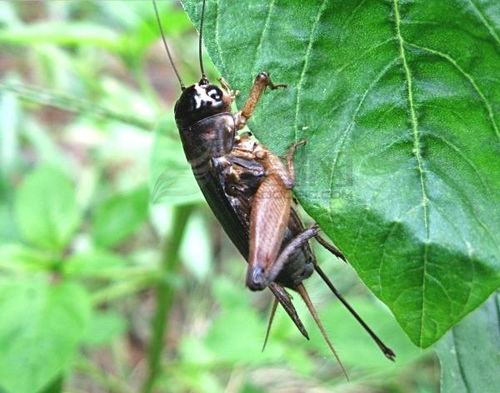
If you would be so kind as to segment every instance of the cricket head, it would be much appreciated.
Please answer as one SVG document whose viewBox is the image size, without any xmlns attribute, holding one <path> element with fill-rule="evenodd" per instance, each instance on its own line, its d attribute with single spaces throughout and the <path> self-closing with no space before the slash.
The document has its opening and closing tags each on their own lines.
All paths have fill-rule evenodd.
<svg viewBox="0 0 500 393">
<path fill-rule="evenodd" d="M 179 128 L 184 128 L 189 127 L 201 120 L 217 114 L 231 111 L 231 107 L 232 99 L 226 90 L 221 87 L 211 84 L 207 78 L 202 78 L 199 82 L 184 89 L 180 97 L 176 103 L 174 108 L 176 122 Z"/>
</svg>

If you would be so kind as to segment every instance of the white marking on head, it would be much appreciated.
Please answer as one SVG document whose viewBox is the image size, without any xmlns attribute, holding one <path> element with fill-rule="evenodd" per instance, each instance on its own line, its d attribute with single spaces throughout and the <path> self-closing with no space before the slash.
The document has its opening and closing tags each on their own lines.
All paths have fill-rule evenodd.
<svg viewBox="0 0 500 393">
<path fill-rule="evenodd" d="M 194 95 L 195 103 L 195 108 L 198 109 L 201 107 L 202 102 L 202 98 L 199 94 L 195 94 L 197 95 Z"/>
<path fill-rule="evenodd" d="M 211 89 L 207 95 L 207 91 L 203 88 L 197 85 L 198 86 L 195 86 L 196 91 L 195 100 L 196 109 L 198 109 L 205 105 L 206 106 L 215 104 L 215 100 L 211 97 L 209 95 L 210 93 L 217 92 L 217 90 L 215 89 Z"/>
</svg>

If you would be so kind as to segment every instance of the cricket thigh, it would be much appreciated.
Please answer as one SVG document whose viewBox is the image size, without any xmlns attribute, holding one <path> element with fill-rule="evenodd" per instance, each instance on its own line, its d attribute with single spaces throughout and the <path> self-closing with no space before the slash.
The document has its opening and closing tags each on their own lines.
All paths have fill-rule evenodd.
<svg viewBox="0 0 500 393">
<path fill-rule="evenodd" d="M 291 205 L 291 191 L 285 187 L 281 179 L 275 175 L 269 175 L 263 180 L 256 193 L 253 199 L 251 210 L 250 225 L 250 236 L 249 269 L 256 268 L 260 268 L 267 272 L 275 261 L 282 245 L 284 235 L 289 221 Z"/>
</svg>

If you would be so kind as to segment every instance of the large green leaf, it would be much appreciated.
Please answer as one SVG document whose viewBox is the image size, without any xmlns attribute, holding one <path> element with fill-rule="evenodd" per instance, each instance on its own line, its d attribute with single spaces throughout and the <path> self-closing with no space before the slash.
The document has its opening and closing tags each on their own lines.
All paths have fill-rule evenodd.
<svg viewBox="0 0 500 393">
<path fill-rule="evenodd" d="M 10 393 L 35 393 L 68 368 L 72 356 L 79 342 L 83 338 L 90 313 L 90 298 L 83 288 L 75 284 L 67 283 L 54 284 L 42 279 L 20 281 L 0 280 L 0 308 L 2 312 L 2 321 L 0 325 L 0 388 Z"/>
<path fill-rule="evenodd" d="M 304 137 L 309 143 L 297 152 L 295 161 L 298 172 L 296 194 L 306 210 L 344 252 L 363 280 L 391 309 L 402 327 L 417 345 L 427 348 L 499 286 L 500 223 L 500 137 L 498 108 L 500 100 L 500 41 L 499 37 L 500 7 L 495 0 L 343 1 L 253 1 L 248 3 L 220 0 L 207 2 L 204 39 L 209 53 L 224 78 L 242 93 L 237 101 L 241 107 L 257 72 L 268 70 L 275 81 L 288 83 L 288 89 L 266 93 L 249 127 L 260 140 L 278 154 Z M 185 0 L 184 4 L 192 19 L 199 23 L 201 1 Z"/>
<path fill-rule="evenodd" d="M 500 384 L 500 294 L 496 293 L 484 305 L 468 316 L 459 324 L 452 329 L 436 346 L 441 365 L 441 393 L 496 393 Z"/>
</svg>

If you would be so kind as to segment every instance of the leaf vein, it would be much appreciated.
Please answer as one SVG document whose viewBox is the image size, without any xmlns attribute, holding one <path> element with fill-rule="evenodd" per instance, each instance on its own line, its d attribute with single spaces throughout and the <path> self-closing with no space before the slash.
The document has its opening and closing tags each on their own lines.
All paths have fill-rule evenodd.
<svg viewBox="0 0 500 393">
<path fill-rule="evenodd" d="M 443 58 L 451 64 L 467 79 L 481 99 L 488 113 L 489 118 L 498 139 L 500 140 L 500 131 L 498 126 L 495 120 L 493 110 L 491 105 L 475 81 L 473 77 L 469 74 L 449 55 L 433 49 L 408 42 L 404 42 L 409 46 L 419 49 Z"/>
<path fill-rule="evenodd" d="M 480 219 L 473 208 L 474 204 L 470 199 L 470 194 L 462 190 L 459 183 L 449 176 L 448 172 L 439 171 L 436 167 L 433 171 L 440 179 L 454 190 L 455 190 L 457 195 L 463 203 L 464 207 L 468 207 L 471 215 L 479 225 L 479 226 L 483 228 L 485 232 L 492 241 L 491 245 L 500 251 L 500 247 L 494 236 L 483 221 Z"/>
<path fill-rule="evenodd" d="M 435 207 L 436 210 L 440 211 L 443 218 L 445 220 L 449 223 L 452 228 L 454 228 L 459 237 L 461 238 L 464 243 L 467 250 L 467 256 L 471 266 L 470 281 L 473 285 L 475 274 L 475 265 L 473 257 L 472 259 L 473 250 L 469 242 L 465 239 L 460 231 L 459 227 L 451 220 L 444 213 L 441 209 L 436 206 Z M 462 304 L 468 304 L 468 303 L 472 296 L 472 286 L 470 286 L 467 296 L 467 300 Z M 454 301 L 450 297 L 450 303 Z"/>
<path fill-rule="evenodd" d="M 498 36 L 493 28 L 483 14 L 472 0 L 468 0 L 468 1 L 478 17 L 482 23 L 486 28 L 491 35 L 493 37 L 497 44 L 500 44 L 500 40 Z"/>
<path fill-rule="evenodd" d="M 346 30 L 351 21 L 352 21 L 357 13 L 361 8 L 366 2 L 366 0 L 361 0 L 354 8 L 348 17 L 344 22 L 342 26 L 342 30 Z"/>
<path fill-rule="evenodd" d="M 263 44 L 265 34 L 268 29 L 270 25 L 272 12 L 274 8 L 275 2 L 275 0 L 273 0 L 269 2 L 269 5 L 266 14 L 266 19 L 260 35 L 258 43 L 256 48 L 254 60 L 252 70 L 253 70 L 253 74 L 257 74 L 258 70 L 256 70 L 257 62 L 261 52 Z"/>
<path fill-rule="evenodd" d="M 455 335 L 455 330 L 453 327 L 451 330 L 452 340 L 453 338 L 453 344 L 455 348 L 455 351 L 458 368 L 464 384 L 467 390 L 467 392 L 473 392 L 473 389 L 471 389 L 465 373 L 464 365 L 462 363 L 459 351 L 459 347 L 457 344 L 457 339 Z"/>
<path fill-rule="evenodd" d="M 309 61 L 313 44 L 315 39 L 319 36 L 317 34 L 315 38 L 317 26 L 321 17 L 326 9 L 327 3 L 328 5 L 328 0 L 323 0 L 312 26 L 308 41 L 308 45 L 306 49 L 305 57 L 300 77 L 297 86 L 296 101 L 295 106 L 294 129 L 294 141 L 297 142 L 298 140 L 298 122 L 300 106 L 300 99 L 302 87 L 309 64 Z"/>
<path fill-rule="evenodd" d="M 377 200 L 384 190 L 386 192 L 386 188 L 382 186 L 372 194 L 372 197 L 369 202 L 367 202 L 364 213 L 362 219 L 362 224 L 358 226 L 357 230 L 353 249 L 356 251 L 358 249 L 358 245 L 361 239 L 361 235 L 368 221 L 367 219 L 368 215 L 369 206 L 374 205 Z M 401 167 L 396 171 L 391 174 L 394 176 L 406 169 L 405 167 Z"/>
<path fill-rule="evenodd" d="M 432 281 L 441 289 L 444 294 L 448 299 L 450 307 L 451 307 L 452 303 L 454 302 L 451 296 L 449 295 L 448 290 L 442 283 L 442 282 L 431 274 L 430 273 L 426 273 L 427 277 L 428 277 L 428 281 Z M 442 300 L 440 299 L 438 304 L 442 305 Z M 448 315 L 449 316 L 451 316 L 451 308 Z M 438 324 L 438 321 L 435 321 L 436 324 Z M 470 290 L 469 292 L 469 297 L 470 295 Z"/>
<path fill-rule="evenodd" d="M 387 232 L 387 234 L 382 245 L 382 250 L 379 265 L 378 272 L 378 276 L 379 288 L 381 297 L 382 299 L 382 270 L 384 262 L 387 243 L 392 234 L 393 230 L 400 224 L 400 221 L 396 220 L 395 220 Z"/>
<path fill-rule="evenodd" d="M 346 127 L 342 132 L 341 138 L 332 164 L 329 179 L 329 200 L 332 200 L 333 188 L 334 176 L 336 169 L 339 156 L 343 146 L 346 140 L 347 136 L 353 127 L 358 114 L 364 102 L 369 94 L 372 90 L 393 65 L 397 62 L 398 58 L 395 58 L 384 67 L 370 84 L 367 88 L 363 93 L 353 114 L 349 123 Z M 331 224 L 333 225 L 333 213 L 331 207 L 329 209 L 329 219 Z"/>
<path fill-rule="evenodd" d="M 404 46 L 405 42 L 401 33 L 401 22 L 398 0 L 393 0 L 396 29 L 396 35 L 399 42 L 399 49 L 405 75 L 408 93 L 408 101 L 410 113 L 410 117 L 414 141 L 414 147 L 412 151 L 415 156 L 420 179 L 420 184 L 422 195 L 423 219 L 425 235 L 423 259 L 422 290 L 421 315 L 420 324 L 420 345 L 423 346 L 423 340 L 425 312 L 426 277 L 427 271 L 428 251 L 428 247 L 430 235 L 429 224 L 428 199 L 425 183 L 425 179 L 420 138 L 418 121 L 417 119 L 413 94 L 413 83 L 411 71 L 406 58 L 406 54 Z"/>
<path fill-rule="evenodd" d="M 395 38 L 391 37 L 372 46 L 368 48 L 352 60 L 342 65 L 334 71 L 337 74 L 341 72 L 346 68 L 356 63 L 369 53 L 382 46 L 395 40 Z"/>
<path fill-rule="evenodd" d="M 430 137 L 440 140 L 444 144 L 450 148 L 451 150 L 455 152 L 458 157 L 462 160 L 470 167 L 471 167 L 474 172 L 482 185 L 487 192 L 491 195 L 491 190 L 481 174 L 477 168 L 471 160 L 462 153 L 458 147 L 449 141 L 445 138 L 439 135 L 435 134 L 429 134 Z"/>
</svg>

